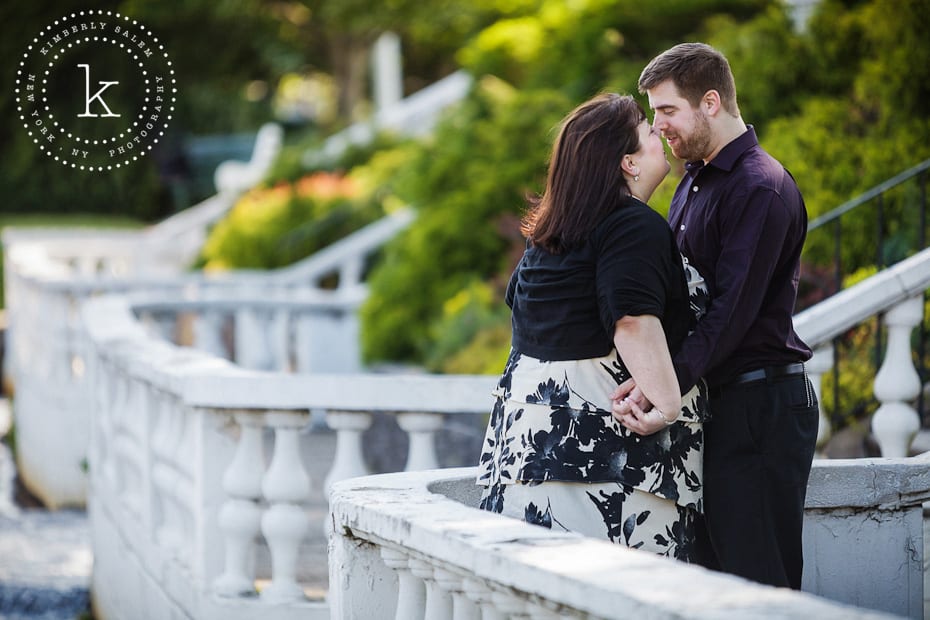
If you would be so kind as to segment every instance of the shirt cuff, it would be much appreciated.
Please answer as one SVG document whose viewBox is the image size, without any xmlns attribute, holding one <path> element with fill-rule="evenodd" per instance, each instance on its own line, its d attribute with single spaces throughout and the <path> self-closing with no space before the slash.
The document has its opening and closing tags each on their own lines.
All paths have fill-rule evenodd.
<svg viewBox="0 0 930 620">
<path fill-rule="evenodd" d="M 684 364 L 675 360 L 673 364 L 676 376 L 680 387 L 680 391 L 682 395 L 686 394 L 697 382 L 697 378 L 693 376 L 689 368 Z"/>
</svg>

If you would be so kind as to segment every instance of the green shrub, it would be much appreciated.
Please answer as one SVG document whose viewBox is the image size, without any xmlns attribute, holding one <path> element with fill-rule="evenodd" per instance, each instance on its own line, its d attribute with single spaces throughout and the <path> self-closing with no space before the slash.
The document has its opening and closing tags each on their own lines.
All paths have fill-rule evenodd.
<svg viewBox="0 0 930 620">
<path fill-rule="evenodd" d="M 510 319 L 482 328 L 468 344 L 448 358 L 441 367 L 442 372 L 452 374 L 500 374 L 504 367 L 510 351 L 511 335 Z"/>
<path fill-rule="evenodd" d="M 510 309 L 502 302 L 503 292 L 485 282 L 474 281 L 443 303 L 442 316 L 434 322 L 430 329 L 431 346 L 426 355 L 426 368 L 433 371 L 445 370 L 450 364 L 450 359 L 467 347 L 471 353 L 478 353 L 477 358 L 483 358 L 481 347 L 488 345 L 489 328 L 498 333 L 501 326 L 509 328 Z M 476 367 L 482 367 L 486 365 L 483 361 L 476 360 L 468 361 L 462 360 L 451 365 L 461 367 L 464 362 Z M 507 344 L 509 348 L 509 329 L 508 328 Z M 480 336 L 482 341 L 479 345 L 476 341 Z M 497 361 L 496 357 L 492 355 L 493 361 Z"/>
<path fill-rule="evenodd" d="M 473 94 L 446 117 L 434 134 L 396 173 L 392 186 L 399 199 L 417 207 L 419 216 L 411 228 L 386 248 L 383 258 L 370 277 L 370 297 L 362 308 L 363 348 L 367 360 L 425 361 L 432 347 L 433 323 L 441 318 L 444 303 L 476 280 L 486 280 L 510 269 L 508 249 L 515 244 L 522 247 L 522 238 L 513 234 L 512 220 L 523 211 L 526 191 L 540 191 L 554 127 L 572 105 L 563 94 L 551 91 L 519 91 L 492 77 L 479 82 Z"/>
</svg>

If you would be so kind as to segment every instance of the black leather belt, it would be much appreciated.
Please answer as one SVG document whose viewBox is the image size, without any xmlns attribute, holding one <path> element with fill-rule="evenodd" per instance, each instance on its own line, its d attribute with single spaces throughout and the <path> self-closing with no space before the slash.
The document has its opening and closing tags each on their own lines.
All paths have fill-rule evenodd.
<svg viewBox="0 0 930 620">
<path fill-rule="evenodd" d="M 760 369 L 751 371 L 738 375 L 733 379 L 726 384 L 733 385 L 747 383 L 760 380 L 774 378 L 796 375 L 804 373 L 804 363 L 793 363 L 782 366 L 767 367 Z"/>
<path fill-rule="evenodd" d="M 777 366 L 772 366 L 746 372 L 738 375 L 731 380 L 723 384 L 710 389 L 710 393 L 711 397 L 715 397 L 723 390 L 727 388 L 742 384 L 769 379 L 799 375 L 803 375 L 805 372 L 804 363 L 792 363 L 787 365 Z"/>
</svg>

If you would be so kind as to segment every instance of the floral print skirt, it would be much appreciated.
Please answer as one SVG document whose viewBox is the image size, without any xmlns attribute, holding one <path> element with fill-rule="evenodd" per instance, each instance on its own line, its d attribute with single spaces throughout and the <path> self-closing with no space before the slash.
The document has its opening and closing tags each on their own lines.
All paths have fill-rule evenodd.
<svg viewBox="0 0 930 620">
<path fill-rule="evenodd" d="M 683 397 L 683 406 L 678 422 L 645 438 L 629 431 L 611 416 L 610 393 L 629 375 L 614 350 L 606 357 L 565 361 L 544 361 L 512 351 L 495 391 L 495 399 L 479 464 L 477 484 L 484 486 L 481 508 L 554 528 L 563 528 L 687 561 L 692 557 L 695 518 L 702 510 L 703 421 L 706 416 L 707 394 L 703 382 Z"/>
<path fill-rule="evenodd" d="M 691 507 L 683 507 L 670 500 L 616 482 L 594 483 L 549 481 L 537 484 L 527 483 L 488 486 L 484 491 L 480 507 L 551 529 L 576 532 L 588 537 L 603 539 L 629 547 L 688 562 L 694 558 L 695 525 L 696 511 Z"/>
</svg>

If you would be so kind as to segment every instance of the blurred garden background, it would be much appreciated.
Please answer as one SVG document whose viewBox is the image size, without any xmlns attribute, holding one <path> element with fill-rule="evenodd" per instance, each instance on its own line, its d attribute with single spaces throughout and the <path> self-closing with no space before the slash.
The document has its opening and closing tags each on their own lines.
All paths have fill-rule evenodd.
<svg viewBox="0 0 930 620">
<path fill-rule="evenodd" d="M 213 193 L 211 171 L 221 159 L 248 157 L 250 138 L 265 121 L 285 126 L 285 145 L 269 176 L 217 223 L 192 269 L 276 268 L 292 263 L 403 205 L 413 206 L 418 219 L 369 264 L 370 296 L 362 310 L 363 351 L 368 364 L 405 364 L 431 372 L 498 373 L 506 357 L 511 330 L 502 290 L 525 244 L 518 230 L 526 193 L 541 191 L 548 151 L 558 120 L 579 102 L 604 89 L 636 95 L 638 72 L 654 55 L 679 41 L 707 41 L 728 55 L 736 78 L 743 119 L 755 126 L 763 146 L 786 165 L 802 188 L 812 220 L 930 156 L 930 0 L 825 0 L 810 3 L 807 17 L 779 0 L 312 0 L 127 0 L 120 2 L 10 2 L 0 8 L 3 83 L 12 85 L 18 60 L 34 34 L 67 12 L 91 8 L 116 11 L 146 24 L 165 45 L 177 69 L 178 101 L 168 136 L 154 156 L 111 174 L 87 173 L 61 168 L 36 149 L 17 118 L 11 85 L 0 92 L 0 162 L 0 223 L 90 223 L 143 226 L 183 209 Z M 405 96 L 463 68 L 475 79 L 468 97 L 448 110 L 431 135 L 414 139 L 382 132 L 371 142 L 328 158 L 316 156 L 327 136 L 373 113 L 370 56 L 376 40 L 387 31 L 400 36 Z M 846 339 L 843 402 L 824 403 L 829 413 L 855 420 L 874 408 L 870 384 L 856 364 L 872 357 L 874 341 L 866 326 Z M 888 263 L 914 251 L 923 227 L 910 210 L 916 186 L 889 197 L 883 206 L 888 216 L 881 249 Z M 873 215 L 845 222 L 842 255 L 849 283 L 877 269 Z M 801 308 L 830 293 L 834 238 L 812 234 L 805 255 Z M 664 214 L 682 169 L 677 161 L 670 176 L 653 198 L 652 206 Z"/>
</svg>

